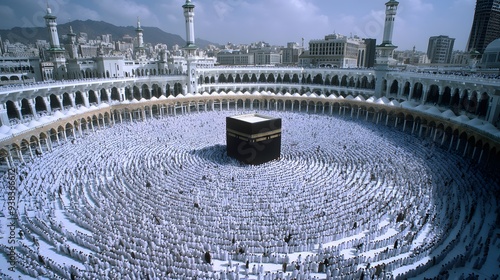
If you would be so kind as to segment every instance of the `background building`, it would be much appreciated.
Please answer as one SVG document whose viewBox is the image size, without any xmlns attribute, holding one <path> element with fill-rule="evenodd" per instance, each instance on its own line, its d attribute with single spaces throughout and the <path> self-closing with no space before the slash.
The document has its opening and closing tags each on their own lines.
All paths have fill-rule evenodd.
<svg viewBox="0 0 500 280">
<path fill-rule="evenodd" d="M 218 64 L 223 65 L 254 65 L 255 63 L 254 55 L 244 51 L 234 50 L 236 51 L 228 50 L 223 50 L 217 54 L 217 60 Z"/>
<path fill-rule="evenodd" d="M 443 35 L 439 35 L 441 36 L 436 36 L 430 37 L 428 46 L 427 55 L 429 59 L 431 64 L 447 64 L 451 63 L 452 59 L 453 50 L 455 39 Z"/>
<path fill-rule="evenodd" d="M 311 40 L 309 43 L 309 51 L 305 52 L 301 57 L 301 66 L 314 66 L 340 68 L 350 68 L 365 67 L 366 47 L 364 40 L 357 37 L 349 37 L 338 34 L 331 34 L 320 40 Z"/>
<path fill-rule="evenodd" d="M 289 42 L 291 43 L 287 43 L 287 47 L 282 49 L 282 64 L 289 65 L 296 65 L 298 64 L 300 55 L 304 52 L 304 48 L 298 44 L 294 42 Z"/>
<path fill-rule="evenodd" d="M 500 37 L 500 0 L 477 0 L 476 5 L 474 19 L 468 43 L 467 50 L 471 51 L 475 50 L 482 54 L 489 43 Z"/>
<path fill-rule="evenodd" d="M 366 38 L 367 39 L 363 39 L 365 43 L 366 49 L 365 54 L 365 58 L 364 67 L 368 68 L 372 68 L 375 66 L 376 54 L 376 48 L 377 44 L 376 43 L 376 39 Z"/>
</svg>

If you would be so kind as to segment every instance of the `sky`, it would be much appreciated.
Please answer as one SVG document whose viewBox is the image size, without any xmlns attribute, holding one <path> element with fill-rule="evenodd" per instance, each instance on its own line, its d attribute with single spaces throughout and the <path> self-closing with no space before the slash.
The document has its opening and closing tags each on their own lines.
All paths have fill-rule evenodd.
<svg viewBox="0 0 500 280">
<path fill-rule="evenodd" d="M 219 44 L 229 43 L 244 44 L 261 41 L 276 45 L 284 45 L 288 42 L 300 42 L 304 37 L 306 47 L 311 39 L 322 39 L 326 35 L 336 33 L 347 35 L 356 35 L 363 38 L 376 38 L 378 43 L 382 41 L 385 15 L 385 3 L 389 0 L 352 0 L 348 1 L 330 0 L 191 0 L 195 6 L 195 36 Z M 45 26 L 43 18 L 48 1 L 54 15 L 58 17 L 59 24 L 74 20 L 101 20 L 120 26 L 136 25 L 138 16 L 142 26 L 157 27 L 167 32 L 177 34 L 185 38 L 185 25 L 182 7 L 186 0 L 5 0 L 0 0 L 0 29 L 9 29 L 16 26 L 22 27 Z M 446 35 L 456 39 L 455 50 L 465 50 L 472 24 L 474 14 L 475 0 L 399 0 L 398 14 L 396 19 L 393 42 L 401 50 L 410 50 L 415 46 L 418 51 L 426 51 L 430 36 Z"/>
</svg>

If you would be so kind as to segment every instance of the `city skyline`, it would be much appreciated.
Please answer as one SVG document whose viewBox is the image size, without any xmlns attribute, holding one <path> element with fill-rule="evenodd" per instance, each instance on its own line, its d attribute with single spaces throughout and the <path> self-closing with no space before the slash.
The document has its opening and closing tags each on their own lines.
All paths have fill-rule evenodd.
<svg viewBox="0 0 500 280">
<path fill-rule="evenodd" d="M 332 3 L 327 0 L 294 0 L 290 1 L 276 0 L 255 0 L 251 2 L 244 0 L 209 0 L 192 2 L 196 5 L 195 14 L 195 28 L 196 38 L 201 38 L 220 44 L 230 42 L 238 44 L 245 44 L 258 41 L 265 41 L 274 45 L 284 45 L 288 42 L 300 42 L 302 37 L 307 48 L 309 40 L 319 39 L 334 32 L 346 35 L 356 35 L 363 38 L 375 38 L 379 44 L 383 36 L 384 18 L 384 5 L 386 1 L 360 0 L 353 2 Z M 456 39 L 455 50 L 465 50 L 474 15 L 475 0 L 456 0 L 433 2 L 429 0 L 401 0 L 394 32 L 394 44 L 401 50 L 409 50 L 415 46 L 418 51 L 425 51 L 430 36 L 446 35 Z M 135 25 L 139 16 L 142 26 L 157 27 L 167 32 L 185 36 L 184 16 L 179 8 L 186 0 L 173 0 L 161 3 L 151 0 L 91 0 L 84 3 L 71 0 L 49 0 L 48 2 L 59 24 L 74 20 L 102 20 L 116 25 L 127 26 Z M 0 4 L 1 29 L 7 29 L 17 26 L 22 27 L 45 26 L 44 20 L 46 1 L 39 1 L 34 5 L 28 0 L 19 0 L 14 3 Z"/>
</svg>

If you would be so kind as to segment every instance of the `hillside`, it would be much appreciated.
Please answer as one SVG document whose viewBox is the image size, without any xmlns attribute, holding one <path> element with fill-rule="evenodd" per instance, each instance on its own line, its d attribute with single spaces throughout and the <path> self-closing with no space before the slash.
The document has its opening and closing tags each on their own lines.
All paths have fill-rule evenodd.
<svg viewBox="0 0 500 280">
<path fill-rule="evenodd" d="M 81 32 L 87 33 L 89 39 L 94 39 L 98 36 L 104 34 L 111 34 L 114 41 L 120 40 L 125 35 L 129 35 L 135 37 L 136 34 L 134 25 L 125 27 L 121 26 L 117 26 L 103 21 L 98 21 L 88 20 L 84 21 L 80 20 L 76 20 L 68 23 L 58 25 L 59 36 L 61 36 L 69 33 L 70 26 L 72 27 L 74 32 L 77 34 Z M 11 42 L 20 42 L 26 44 L 33 43 L 37 40 L 49 40 L 48 32 L 46 27 L 38 27 L 24 28 L 16 27 L 9 30 L 0 30 L 0 35 L 3 41 L 7 39 Z M 154 44 L 163 43 L 168 45 L 169 47 L 176 44 L 182 46 L 185 44 L 185 40 L 179 35 L 166 32 L 156 27 L 147 27 L 143 26 L 144 42 Z M 197 45 L 202 48 L 209 44 L 214 44 L 210 42 L 202 39 L 197 39 Z"/>
</svg>

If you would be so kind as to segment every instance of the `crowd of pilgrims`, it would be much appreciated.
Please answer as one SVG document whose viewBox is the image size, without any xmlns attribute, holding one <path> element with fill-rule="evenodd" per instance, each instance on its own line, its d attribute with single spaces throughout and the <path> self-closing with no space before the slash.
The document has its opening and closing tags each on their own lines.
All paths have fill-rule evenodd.
<svg viewBox="0 0 500 280">
<path fill-rule="evenodd" d="M 225 154 L 225 117 L 236 113 L 224 111 L 196 113 L 115 125 L 60 144 L 31 162 L 27 162 L 18 169 L 20 194 L 17 268 L 28 276 L 56 279 L 399 279 L 429 274 L 445 280 L 454 268 L 469 267 L 481 271 L 491 248 L 499 245 L 494 213 L 498 211 L 498 183 L 485 176 L 463 158 L 438 148 L 430 141 L 374 124 L 321 115 L 278 112 L 267 113 L 283 120 L 281 159 L 256 166 L 245 166 Z M 61 255 L 78 262 L 70 265 L 46 254 L 40 247 L 41 241 Z M 478 275 L 463 273 L 459 279 L 474 279 Z M 2 244 L 0 251 L 6 254 L 9 248 Z M 63 211 L 65 219 L 56 213 Z M 455 250 L 458 245 L 467 250 Z"/>
</svg>

